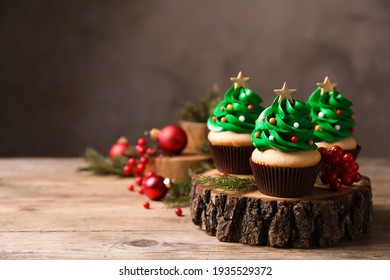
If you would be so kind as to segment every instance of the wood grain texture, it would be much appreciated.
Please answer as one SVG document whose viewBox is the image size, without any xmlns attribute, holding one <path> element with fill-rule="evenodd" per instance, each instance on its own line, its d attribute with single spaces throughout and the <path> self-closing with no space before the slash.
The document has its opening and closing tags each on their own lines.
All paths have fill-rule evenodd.
<svg viewBox="0 0 390 280">
<path fill-rule="evenodd" d="M 367 177 L 363 177 L 361 181 L 351 187 L 343 187 L 339 192 L 333 192 L 321 184 L 317 184 L 310 195 L 297 198 L 278 198 L 266 195 L 258 191 L 242 194 L 232 191 L 225 191 L 211 188 L 194 182 L 191 192 L 191 215 L 193 222 L 210 235 L 215 235 L 219 241 L 234 242 L 250 245 L 258 245 L 284 248 L 288 247 L 301 248 L 321 247 L 332 246 L 344 239 L 357 239 L 360 235 L 369 233 L 372 227 L 373 215 L 372 195 L 370 182 Z M 206 176 L 214 176 L 220 173 L 216 170 L 212 170 L 202 174 Z"/>
<path fill-rule="evenodd" d="M 192 223 L 189 208 L 183 208 L 183 217 L 175 216 L 174 209 L 168 208 L 161 202 L 151 202 L 151 209 L 146 210 L 141 207 L 146 197 L 127 190 L 127 185 L 133 180 L 109 176 L 98 176 L 85 172 L 78 172 L 77 168 L 87 165 L 80 159 L 37 158 L 33 159 L 18 158 L 16 159 L 0 159 L 0 259 L 390 259 L 390 176 L 388 172 L 390 165 L 390 159 L 359 159 L 362 173 L 371 178 L 374 208 L 374 221 L 371 233 L 351 241 L 343 241 L 332 247 L 305 250 L 295 249 L 277 249 L 269 247 L 248 246 L 237 243 L 220 242 L 215 237 L 209 236 Z"/>
</svg>

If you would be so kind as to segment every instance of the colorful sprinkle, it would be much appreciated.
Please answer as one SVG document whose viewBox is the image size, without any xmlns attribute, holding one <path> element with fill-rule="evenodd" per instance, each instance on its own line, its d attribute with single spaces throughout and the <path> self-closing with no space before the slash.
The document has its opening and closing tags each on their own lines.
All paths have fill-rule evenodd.
<svg viewBox="0 0 390 280">
<path fill-rule="evenodd" d="M 355 114 L 353 114 L 349 117 L 353 120 L 355 120 L 356 117 Z"/>
<path fill-rule="evenodd" d="M 274 136 L 271 135 L 267 138 L 271 141 L 274 141 L 275 137 L 274 139 Z"/>
<path fill-rule="evenodd" d="M 212 119 L 213 122 L 216 122 L 217 119 L 216 116 L 213 116 Z"/>
<path fill-rule="evenodd" d="M 244 122 L 245 120 L 245 116 L 240 115 L 242 116 L 239 117 L 239 121 Z"/>
<path fill-rule="evenodd" d="M 222 117 L 221 120 L 221 122 L 225 122 L 223 123 L 227 122 L 227 121 L 226 117 Z"/>
<path fill-rule="evenodd" d="M 256 137 L 254 138 L 259 138 L 260 136 L 260 132 L 256 131 L 258 132 L 255 132 L 254 136 Z"/>
<path fill-rule="evenodd" d="M 297 122 L 296 122 L 293 124 L 294 128 L 298 128 L 299 127 L 299 123 Z"/>
<path fill-rule="evenodd" d="M 291 139 L 292 142 L 296 143 L 298 141 L 298 137 L 296 136 L 292 136 Z"/>
<path fill-rule="evenodd" d="M 310 116 L 309 116 L 306 118 L 310 121 L 312 121 L 312 117 Z"/>
<path fill-rule="evenodd" d="M 320 131 L 321 129 L 320 125 L 316 125 L 315 128 L 316 131 Z"/>
<path fill-rule="evenodd" d="M 335 125 L 335 128 L 338 132 L 341 128 L 341 126 L 339 125 Z"/>
<path fill-rule="evenodd" d="M 270 118 L 269 121 L 270 124 L 274 125 L 276 123 L 276 119 L 274 118 Z"/>
<path fill-rule="evenodd" d="M 227 110 L 233 110 L 233 105 L 232 104 L 228 104 L 226 107 Z"/>
<path fill-rule="evenodd" d="M 309 141 L 308 139 L 308 143 L 311 147 L 314 143 L 314 141 L 310 139 Z"/>
<path fill-rule="evenodd" d="M 326 115 L 322 112 L 319 112 L 318 115 L 318 117 L 322 118 Z"/>
<path fill-rule="evenodd" d="M 246 107 L 250 110 L 253 110 L 254 109 L 253 105 L 250 104 Z"/>
<path fill-rule="evenodd" d="M 266 118 L 266 116 L 262 116 L 261 120 L 262 119 L 263 122 Z"/>
<path fill-rule="evenodd" d="M 336 112 L 337 115 L 342 115 L 342 110 L 338 109 Z"/>
<path fill-rule="evenodd" d="M 223 106 L 221 106 L 220 109 L 220 111 L 224 112 L 225 111 L 225 107 Z"/>
</svg>

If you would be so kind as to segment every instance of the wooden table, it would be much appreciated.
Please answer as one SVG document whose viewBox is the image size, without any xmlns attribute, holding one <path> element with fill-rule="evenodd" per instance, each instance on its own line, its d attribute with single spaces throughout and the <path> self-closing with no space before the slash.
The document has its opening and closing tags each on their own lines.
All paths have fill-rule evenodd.
<svg viewBox="0 0 390 280">
<path fill-rule="evenodd" d="M 192 223 L 188 207 L 183 209 L 184 216 L 178 218 L 173 210 L 161 202 L 151 202 L 151 209 L 147 210 L 141 206 L 147 199 L 136 192 L 128 192 L 127 187 L 132 180 L 113 176 L 97 176 L 87 172 L 80 172 L 76 169 L 87 165 L 82 159 L 36 158 L 19 158 L 15 159 L 0 159 L 0 259 L 193 259 L 390 259 L 390 158 L 359 159 L 361 173 L 371 178 L 373 194 L 374 212 L 374 225 L 371 233 L 353 241 L 344 241 L 333 247 L 307 250 L 248 246 L 236 243 L 221 243 L 213 236 L 209 236 Z"/>
</svg>

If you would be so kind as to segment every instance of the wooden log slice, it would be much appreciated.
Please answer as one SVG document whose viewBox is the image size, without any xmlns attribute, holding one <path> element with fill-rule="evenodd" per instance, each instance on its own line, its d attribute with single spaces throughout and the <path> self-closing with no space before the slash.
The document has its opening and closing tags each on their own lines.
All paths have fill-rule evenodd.
<svg viewBox="0 0 390 280">
<path fill-rule="evenodd" d="M 350 187 L 343 186 L 341 190 L 336 192 L 331 191 L 320 183 L 316 185 L 311 195 L 298 198 L 278 198 L 265 195 L 257 191 L 245 194 L 223 191 L 206 187 L 199 184 L 193 183 L 190 197 L 191 201 L 191 214 L 193 222 L 208 234 L 216 236 L 218 240 L 226 242 L 237 242 L 245 244 L 286 248 L 286 247 L 301 248 L 322 247 L 331 246 L 344 239 L 354 239 L 370 231 L 373 219 L 373 210 L 371 186 L 369 178 L 364 176 L 360 182 Z M 213 176 L 219 172 L 212 170 L 202 175 Z"/>
</svg>

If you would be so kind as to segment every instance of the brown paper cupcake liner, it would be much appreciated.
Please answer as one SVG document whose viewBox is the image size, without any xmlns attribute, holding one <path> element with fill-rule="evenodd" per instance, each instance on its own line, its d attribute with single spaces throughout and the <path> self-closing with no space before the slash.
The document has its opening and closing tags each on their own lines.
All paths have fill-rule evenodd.
<svg viewBox="0 0 390 280">
<path fill-rule="evenodd" d="M 254 175 L 255 181 L 259 191 L 267 195 L 278 197 L 284 197 L 289 198 L 300 197 L 308 195 L 312 192 L 318 174 L 320 170 L 320 163 L 315 166 L 302 168 L 293 168 L 275 167 L 258 164 L 254 162 L 250 159 L 249 161 Z"/>
<path fill-rule="evenodd" d="M 237 147 L 229 146 L 213 145 L 209 142 L 210 150 L 211 154 L 217 169 L 221 172 L 225 172 L 233 174 L 252 174 L 251 167 L 249 163 L 249 159 L 251 156 L 255 146 L 247 146 Z"/>
<path fill-rule="evenodd" d="M 354 149 L 352 150 L 345 150 L 346 153 L 351 153 L 354 157 L 355 159 L 355 161 L 358 156 L 361 150 L 362 149 L 360 145 L 356 145 L 358 146 Z"/>
</svg>

